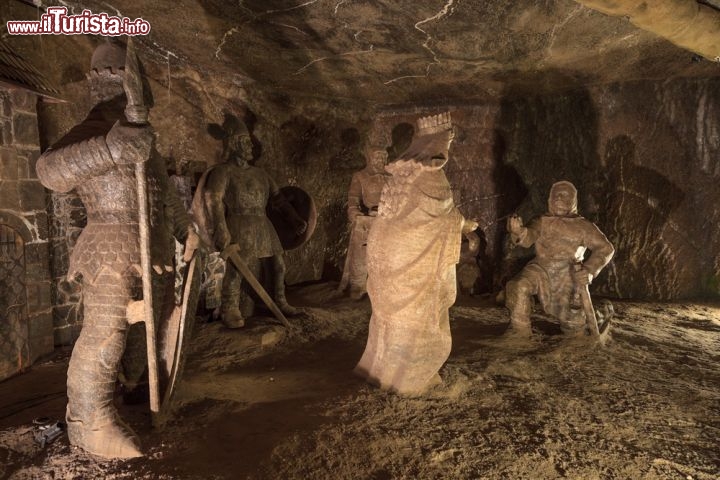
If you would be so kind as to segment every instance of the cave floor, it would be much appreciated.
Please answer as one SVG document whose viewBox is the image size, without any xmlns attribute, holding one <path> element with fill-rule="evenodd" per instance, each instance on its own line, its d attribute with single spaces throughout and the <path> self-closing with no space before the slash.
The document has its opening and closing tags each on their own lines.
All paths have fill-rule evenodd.
<svg viewBox="0 0 720 480">
<path fill-rule="evenodd" d="M 307 306 L 307 315 L 291 320 L 302 328 L 290 335 L 266 319 L 253 319 L 244 330 L 227 331 L 218 322 L 198 323 L 172 418 L 161 431 L 150 429 L 147 406 L 119 406 L 122 415 L 141 436 L 147 457 L 124 462 L 100 460 L 69 446 L 65 435 L 42 450 L 32 440 L 32 419 L 43 415 L 62 419 L 65 402 L 65 374 L 69 352 L 61 352 L 26 373 L 0 383 L 0 479 L 238 479 L 392 479 L 396 478 L 429 479 L 720 479 L 720 305 L 615 302 L 616 313 L 609 341 L 604 347 L 562 337 L 557 326 L 538 316 L 534 324 L 539 332 L 536 342 L 520 347 L 501 338 L 508 320 L 506 311 L 485 299 L 461 298 L 451 310 L 453 351 L 440 373 L 445 382 L 419 398 L 400 397 L 365 384 L 350 373 L 365 347 L 370 306 L 368 299 L 358 302 L 335 297 L 332 284 L 317 284 L 294 290 L 295 304 Z"/>
</svg>

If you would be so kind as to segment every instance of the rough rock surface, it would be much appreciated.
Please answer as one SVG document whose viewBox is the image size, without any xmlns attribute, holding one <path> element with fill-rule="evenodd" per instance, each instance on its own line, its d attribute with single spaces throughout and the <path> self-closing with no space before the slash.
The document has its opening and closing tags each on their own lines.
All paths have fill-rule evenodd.
<svg viewBox="0 0 720 480">
<path fill-rule="evenodd" d="M 480 257 L 482 291 L 497 290 L 522 262 L 502 260 L 519 256 L 504 248 L 503 216 L 517 209 L 526 217 L 541 213 L 549 185 L 562 176 L 576 183 L 581 194 L 580 212 L 598 224 L 619 247 L 616 260 L 592 287 L 611 296 L 670 299 L 719 294 L 720 249 L 711 231 L 717 223 L 715 174 L 720 122 L 715 114 L 720 87 L 716 65 L 636 27 L 623 18 L 606 15 L 569 0 L 530 0 L 521 2 L 446 0 L 365 2 L 355 0 L 261 1 L 178 0 L 170 10 L 163 2 L 78 0 L 61 2 L 78 14 L 83 8 L 149 20 L 152 34 L 137 39 L 155 103 L 150 117 L 158 133 L 158 146 L 170 169 L 192 178 L 219 159 L 220 143 L 208 134 L 207 125 L 221 121 L 224 112 L 252 112 L 259 164 L 282 184 L 301 185 L 318 203 L 319 225 L 311 242 L 288 255 L 289 283 L 339 276 L 348 239 L 343 215 L 346 190 L 353 172 L 363 167 L 361 144 L 373 123 L 389 130 L 414 116 L 452 109 L 465 135 L 457 140 L 447 172 L 463 214 L 479 219 L 487 245 Z M 71 103 L 39 106 L 41 147 L 48 146 L 87 112 L 84 74 L 97 39 L 83 36 L 9 37 L 15 49 L 41 67 Z M 0 6 L 3 19 L 35 19 L 37 10 L 14 0 Z M 80 225 L 64 220 L 70 233 Z"/>
<path fill-rule="evenodd" d="M 0 406 L 8 417 L 0 419 L 0 474 L 14 480 L 46 478 L 171 479 L 306 479 L 402 478 L 435 479 L 515 478 L 520 479 L 594 478 L 663 480 L 672 478 L 715 479 L 720 475 L 717 435 L 720 424 L 717 360 L 720 353 L 717 336 L 720 331 L 717 305 L 616 302 L 617 313 L 608 345 L 602 349 L 567 341 L 545 317 L 532 317 L 542 340 L 523 349 L 500 340 L 508 320 L 506 310 L 473 302 L 451 308 L 454 349 L 441 374 L 445 382 L 421 398 L 407 398 L 378 390 L 349 374 L 364 346 L 371 305 L 333 297 L 334 283 L 303 288 L 296 302 L 311 307 L 294 336 L 270 349 L 262 347 L 263 339 L 271 340 L 278 327 L 248 324 L 248 331 L 221 332 L 219 322 L 197 325 L 194 349 L 189 357 L 175 418 L 161 433 L 149 429 L 146 406 L 124 407 L 123 414 L 139 431 L 149 456 L 127 462 L 98 461 L 69 446 L 65 437 L 40 451 L 27 431 L 33 418 L 41 415 L 60 416 L 64 414 L 64 360 L 39 366 L 28 374 L 0 384 Z"/>
<path fill-rule="evenodd" d="M 636 82 L 577 91 L 571 94 L 527 98 L 502 103 L 498 119 L 505 149 L 504 163 L 517 170 L 529 193 L 518 209 L 525 217 L 542 213 L 546 208 L 546 196 L 551 184 L 562 177 L 580 186 L 579 212 L 597 224 L 615 246 L 616 255 L 606 273 L 601 274 L 595 287 L 607 294 L 623 298 L 669 299 L 718 294 L 718 240 L 711 225 L 718 225 L 720 212 L 714 207 L 720 199 L 720 192 L 716 186 L 720 173 L 718 124 L 715 118 L 720 107 L 720 84 L 715 80 L 675 80 L 662 83 Z"/>
</svg>

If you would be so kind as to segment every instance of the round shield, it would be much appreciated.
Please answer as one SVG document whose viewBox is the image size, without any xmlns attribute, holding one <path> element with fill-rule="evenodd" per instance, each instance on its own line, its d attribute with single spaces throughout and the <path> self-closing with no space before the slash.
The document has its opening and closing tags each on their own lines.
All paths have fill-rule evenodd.
<svg viewBox="0 0 720 480">
<path fill-rule="evenodd" d="M 307 229 L 301 234 L 297 233 L 295 224 L 291 220 L 287 218 L 283 212 L 267 207 L 266 212 L 268 217 L 275 229 L 282 245 L 285 250 L 289 250 L 297 248 L 305 243 L 312 235 L 317 223 L 317 211 L 313 200 L 307 192 L 296 186 L 285 186 L 280 189 L 280 192 L 301 218 L 307 222 Z"/>
</svg>

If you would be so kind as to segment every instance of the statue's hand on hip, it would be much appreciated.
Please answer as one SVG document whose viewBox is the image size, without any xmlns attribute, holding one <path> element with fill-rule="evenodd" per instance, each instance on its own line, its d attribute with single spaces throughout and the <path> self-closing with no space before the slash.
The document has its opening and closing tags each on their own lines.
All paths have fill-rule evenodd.
<svg viewBox="0 0 720 480">
<path fill-rule="evenodd" d="M 577 285 L 584 286 L 591 284 L 593 277 L 592 273 L 590 273 L 585 267 L 575 268 L 572 273 L 573 275 L 573 279 Z"/>
</svg>

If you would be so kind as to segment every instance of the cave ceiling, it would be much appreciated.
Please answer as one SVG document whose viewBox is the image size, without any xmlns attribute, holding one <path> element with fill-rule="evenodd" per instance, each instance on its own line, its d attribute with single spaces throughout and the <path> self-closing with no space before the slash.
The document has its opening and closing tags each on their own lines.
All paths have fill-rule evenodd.
<svg viewBox="0 0 720 480">
<path fill-rule="evenodd" d="M 159 64 L 166 63 L 174 69 L 183 67 L 245 85 L 258 84 L 292 95 L 308 95 L 380 104 L 482 102 L 514 94 L 544 93 L 602 84 L 646 79 L 659 80 L 681 76 L 717 76 L 719 65 L 699 57 L 631 24 L 626 18 L 608 16 L 569 0 L 483 0 L 182 0 L 170 1 L 104 0 L 61 1 L 77 14 L 84 8 L 148 20 L 153 27 L 149 37 L 138 37 L 142 53 Z M 59 3 L 42 1 L 45 6 Z"/>
</svg>

